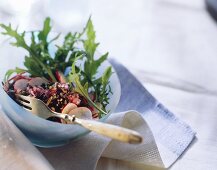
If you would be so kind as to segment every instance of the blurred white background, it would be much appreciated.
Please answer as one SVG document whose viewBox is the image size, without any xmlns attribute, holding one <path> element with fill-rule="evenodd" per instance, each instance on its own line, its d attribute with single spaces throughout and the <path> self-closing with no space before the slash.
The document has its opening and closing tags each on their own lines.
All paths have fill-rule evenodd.
<svg viewBox="0 0 217 170">
<path fill-rule="evenodd" d="M 215 169 L 217 163 L 216 158 L 217 149 L 216 145 L 217 137 L 216 135 L 217 107 L 217 27 L 216 22 L 210 17 L 205 8 L 205 2 L 202 0 L 138 0 L 134 1 L 118 0 L 54 0 L 0 0 L 0 22 L 7 23 L 11 22 L 14 26 L 19 25 L 20 30 L 36 30 L 42 26 L 43 21 L 46 16 L 50 16 L 53 20 L 54 31 L 66 33 L 66 32 L 80 30 L 84 25 L 91 13 L 97 36 L 97 41 L 101 43 L 99 47 L 99 52 L 104 52 L 109 51 L 111 56 L 119 61 L 129 68 L 141 81 L 150 92 L 169 108 L 193 127 L 198 133 L 199 139 L 193 147 L 191 147 L 184 157 L 173 166 L 173 169 Z M 7 50 L 1 47 L 0 52 L 0 75 L 2 76 L 7 68 L 12 68 L 20 63 L 21 51 L 17 51 L 16 56 L 10 52 L 14 49 Z M 0 36 L 0 42 L 4 41 L 4 37 Z M 5 58 L 6 55 L 11 58 Z"/>
<path fill-rule="evenodd" d="M 214 75 L 217 50 L 217 33 L 216 24 L 205 10 L 205 5 L 203 0 L 182 1 L 180 0 L 147 0 L 127 1 L 123 0 L 113 1 L 100 0 L 102 1 L 86 0 L 31 0 L 0 0 L 0 22 L 7 23 L 11 22 L 14 26 L 19 25 L 19 30 L 35 30 L 41 27 L 45 17 L 49 16 L 53 19 L 54 31 L 63 32 L 81 30 L 90 15 L 92 16 L 97 35 L 97 40 L 101 43 L 98 50 L 102 52 L 109 51 L 111 56 L 117 59 L 129 67 L 135 70 L 141 70 L 152 76 L 163 77 L 170 78 L 174 78 L 194 83 L 207 88 L 211 91 L 216 91 L 217 81 L 212 80 L 217 78 Z"/>
</svg>

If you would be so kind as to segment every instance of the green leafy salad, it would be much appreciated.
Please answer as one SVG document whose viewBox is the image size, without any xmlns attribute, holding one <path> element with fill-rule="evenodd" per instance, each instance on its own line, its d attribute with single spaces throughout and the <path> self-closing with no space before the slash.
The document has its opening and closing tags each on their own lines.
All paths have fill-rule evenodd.
<svg viewBox="0 0 217 170">
<path fill-rule="evenodd" d="M 109 95 L 113 94 L 109 84 L 109 80 L 112 74 L 112 68 L 108 66 L 100 77 L 98 74 L 99 68 L 108 56 L 108 52 L 96 58 L 96 50 L 99 44 L 95 41 L 96 36 L 93 24 L 90 17 L 84 29 L 80 32 L 70 33 L 66 34 L 62 44 L 55 45 L 55 41 L 62 36 L 58 34 L 51 33 L 52 28 L 50 18 L 46 18 L 42 30 L 29 32 L 18 32 L 18 29 L 14 29 L 10 24 L 8 25 L 0 24 L 0 26 L 4 31 L 1 33 L 12 38 L 16 41 L 10 43 L 14 46 L 23 48 L 27 51 L 27 55 L 25 56 L 24 63 L 25 68 L 19 68 L 11 69 L 6 72 L 3 84 L 4 89 L 13 99 L 15 94 L 29 95 L 35 97 L 44 101 L 47 106 L 54 111 L 63 112 L 64 108 L 69 104 L 73 104 L 76 107 L 85 107 L 92 112 L 93 118 L 97 119 L 103 117 L 107 112 L 106 107 L 109 103 Z M 55 47 L 53 51 L 50 50 L 50 46 Z M 26 38 L 27 34 L 31 37 L 30 39 Z"/>
</svg>

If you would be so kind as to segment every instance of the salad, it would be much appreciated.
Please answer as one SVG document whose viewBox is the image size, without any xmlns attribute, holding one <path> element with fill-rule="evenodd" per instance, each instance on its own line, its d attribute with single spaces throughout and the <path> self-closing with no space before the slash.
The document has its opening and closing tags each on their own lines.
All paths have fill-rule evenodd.
<svg viewBox="0 0 217 170">
<path fill-rule="evenodd" d="M 13 46 L 20 47 L 27 51 L 24 61 L 24 68 L 17 68 L 8 70 L 5 75 L 4 81 L 2 82 L 4 90 L 16 101 L 15 94 L 19 94 L 37 98 L 41 100 L 52 110 L 63 114 L 68 107 L 75 109 L 80 107 L 91 112 L 94 119 L 99 119 L 110 111 L 105 108 L 109 103 L 109 95 L 113 94 L 109 84 L 109 80 L 112 74 L 112 67 L 107 67 L 101 76 L 97 74 L 101 65 L 108 58 L 108 52 L 96 58 L 95 55 L 98 44 L 95 39 L 96 38 L 94 28 L 90 17 L 84 29 L 81 32 L 69 33 L 65 35 L 62 45 L 55 45 L 55 50 L 51 52 L 50 46 L 54 45 L 56 40 L 60 38 L 60 33 L 50 38 L 52 26 L 51 28 L 51 19 L 46 17 L 42 30 L 30 32 L 31 36 L 31 41 L 26 40 L 27 35 L 25 31 L 20 33 L 9 24 L 9 25 L 0 24 L 0 27 L 4 30 L 3 34 L 12 38 L 16 41 L 11 43 Z M 62 123 L 67 123 L 57 118 L 51 117 L 50 120 Z"/>
</svg>

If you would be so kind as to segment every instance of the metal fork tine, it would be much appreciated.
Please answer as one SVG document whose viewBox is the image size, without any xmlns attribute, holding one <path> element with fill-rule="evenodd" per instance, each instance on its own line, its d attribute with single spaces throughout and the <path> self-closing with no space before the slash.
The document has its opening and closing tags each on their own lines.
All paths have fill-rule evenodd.
<svg viewBox="0 0 217 170">
<path fill-rule="evenodd" d="M 28 96 L 18 95 L 16 93 L 17 102 L 19 102 L 24 108 L 25 109 L 29 111 L 33 110 L 32 109 L 31 105 L 31 101 L 29 97 Z"/>
<path fill-rule="evenodd" d="M 17 100 L 18 103 L 21 104 L 21 105 L 24 109 L 28 111 L 32 111 L 31 105 L 27 104 L 29 103 L 24 102 L 21 100 Z"/>
<path fill-rule="evenodd" d="M 30 103 L 31 99 L 30 97 L 22 95 L 16 95 L 17 98 L 21 100 L 26 101 L 28 103 Z"/>
<path fill-rule="evenodd" d="M 28 103 L 22 100 L 18 99 L 17 101 L 24 106 L 29 107 L 31 106 L 30 103 Z"/>
<path fill-rule="evenodd" d="M 49 108 L 40 100 L 33 97 L 27 96 L 16 94 L 16 100 L 24 109 L 29 111 L 38 116 L 42 118 L 45 118 L 46 119 L 52 116 L 53 114 Z"/>
<path fill-rule="evenodd" d="M 30 109 L 30 107 L 22 105 L 24 107 L 22 108 L 28 111 L 32 111 L 32 109 Z"/>
</svg>

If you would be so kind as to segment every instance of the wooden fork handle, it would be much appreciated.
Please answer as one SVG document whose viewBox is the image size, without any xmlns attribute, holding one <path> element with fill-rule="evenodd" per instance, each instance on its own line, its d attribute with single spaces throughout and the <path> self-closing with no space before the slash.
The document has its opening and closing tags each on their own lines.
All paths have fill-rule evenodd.
<svg viewBox="0 0 217 170">
<path fill-rule="evenodd" d="M 73 122 L 82 126 L 90 130 L 102 135 L 109 137 L 113 139 L 119 140 L 119 141 L 128 143 L 133 144 L 138 144 L 142 142 L 142 137 L 138 132 L 125 128 L 109 124 L 96 121 L 91 120 L 81 119 L 74 117 Z"/>
</svg>

